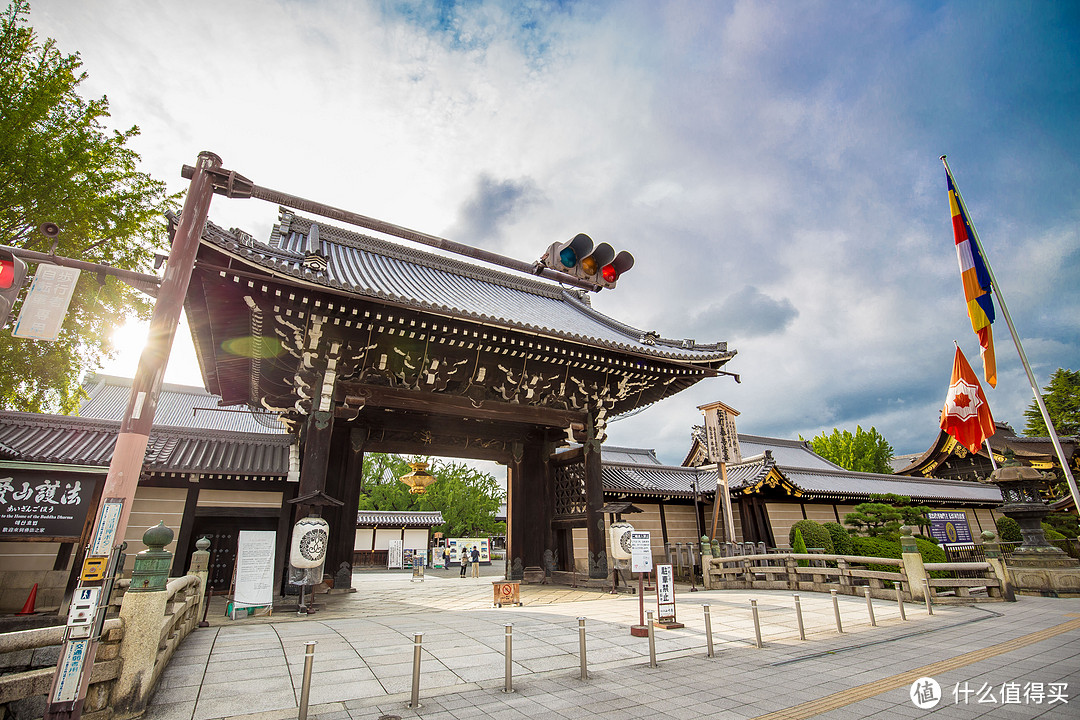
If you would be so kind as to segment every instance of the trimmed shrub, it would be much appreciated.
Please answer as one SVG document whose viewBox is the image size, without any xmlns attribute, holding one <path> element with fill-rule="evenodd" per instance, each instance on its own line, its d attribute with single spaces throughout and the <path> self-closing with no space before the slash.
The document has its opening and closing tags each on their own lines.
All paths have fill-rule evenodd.
<svg viewBox="0 0 1080 720">
<path fill-rule="evenodd" d="M 996 524 L 999 537 L 1002 542 L 1022 542 L 1022 535 L 1019 525 L 1015 520 L 1006 516 L 1004 516 L 997 519 Z"/>
<path fill-rule="evenodd" d="M 804 519 L 799 521 L 794 524 L 789 532 L 789 544 L 793 545 L 796 531 L 800 532 L 803 538 L 807 548 L 823 548 L 826 554 L 834 554 L 834 549 L 831 537 L 828 531 L 820 524 L 814 521 Z"/>
<path fill-rule="evenodd" d="M 852 539 L 854 547 L 853 554 L 862 556 L 901 559 L 902 552 L 900 543 L 881 538 L 854 536 Z M 924 563 L 942 563 L 947 561 L 945 551 L 933 543 L 923 538 L 919 537 L 916 542 Z M 897 568 L 893 566 L 881 565 L 868 565 L 868 569 L 875 571 L 890 572 L 896 572 Z M 950 573 L 939 571 L 930 571 L 930 577 L 948 577 Z"/>
<path fill-rule="evenodd" d="M 1043 522 L 1042 527 L 1047 540 L 1063 540 L 1067 537 L 1062 533 L 1058 531 L 1047 522 Z"/>
<path fill-rule="evenodd" d="M 834 554 L 843 555 L 849 555 L 853 554 L 854 547 L 850 535 L 843 526 L 836 522 L 823 523 L 823 526 L 829 534 L 833 542 Z"/>
<path fill-rule="evenodd" d="M 794 533 L 794 538 L 792 544 L 792 549 L 795 554 L 807 554 L 807 548 L 799 528 L 795 528 Z M 809 560 L 802 559 L 798 561 L 798 565 L 802 567 L 809 567 Z"/>
<path fill-rule="evenodd" d="M 1061 533 L 1067 538 L 1075 538 L 1080 536 L 1080 517 L 1070 513 L 1052 513 L 1045 518 L 1045 523 L 1051 526 L 1052 528 Z"/>
</svg>

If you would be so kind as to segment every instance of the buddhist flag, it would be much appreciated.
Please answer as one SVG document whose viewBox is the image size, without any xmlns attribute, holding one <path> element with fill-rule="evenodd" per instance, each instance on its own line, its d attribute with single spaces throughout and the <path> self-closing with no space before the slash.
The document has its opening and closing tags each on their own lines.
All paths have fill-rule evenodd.
<svg viewBox="0 0 1080 720">
<path fill-rule="evenodd" d="M 966 447 L 973 453 L 977 453 L 985 440 L 995 433 L 994 421 L 982 389 L 977 378 L 960 349 L 957 346 L 948 395 L 941 416 L 940 426 L 960 444 Z"/>
<path fill-rule="evenodd" d="M 996 387 L 996 363 L 991 326 L 995 318 L 994 306 L 991 294 L 991 281 L 987 267 L 978 247 L 970 220 L 964 210 L 951 175 L 946 168 L 949 200 L 957 255 L 967 306 L 967 311 L 973 330 L 979 338 L 985 378 L 991 387 Z"/>
</svg>

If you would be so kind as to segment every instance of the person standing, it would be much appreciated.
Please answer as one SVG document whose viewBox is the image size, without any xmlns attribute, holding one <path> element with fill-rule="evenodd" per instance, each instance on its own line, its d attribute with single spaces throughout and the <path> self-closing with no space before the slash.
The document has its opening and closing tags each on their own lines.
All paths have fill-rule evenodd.
<svg viewBox="0 0 1080 720">
<path fill-rule="evenodd" d="M 470 558 L 472 565 L 472 578 L 479 578 L 479 572 L 480 554 L 477 547 L 474 545 L 471 551 Z"/>
<path fill-rule="evenodd" d="M 469 563 L 469 556 L 468 549 L 463 547 L 460 551 L 460 577 L 465 579 L 467 570 Z"/>
</svg>

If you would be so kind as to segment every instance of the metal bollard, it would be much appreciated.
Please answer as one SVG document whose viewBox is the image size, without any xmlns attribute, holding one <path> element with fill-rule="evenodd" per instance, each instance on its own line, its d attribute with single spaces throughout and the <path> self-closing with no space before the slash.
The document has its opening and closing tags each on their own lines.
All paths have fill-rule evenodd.
<svg viewBox="0 0 1080 720">
<path fill-rule="evenodd" d="M 588 680 L 586 652 L 585 625 L 586 617 L 578 617 L 579 631 L 580 676 L 580 680 Z"/>
<path fill-rule="evenodd" d="M 707 657 L 711 658 L 715 657 L 714 650 L 713 637 L 711 625 L 711 621 L 710 604 L 703 604 L 705 627 L 707 638 Z"/>
<path fill-rule="evenodd" d="M 763 646 L 761 635 L 759 613 L 756 599 L 752 599 L 750 600 L 754 623 L 755 631 L 755 644 L 757 648 L 762 648 Z"/>
<path fill-rule="evenodd" d="M 869 587 L 864 587 L 864 595 L 866 600 L 871 626 L 876 627 L 877 625 L 873 607 L 870 589 Z"/>
<path fill-rule="evenodd" d="M 795 594 L 794 597 L 800 640 L 806 641 L 805 631 L 800 598 L 798 594 Z"/>
<path fill-rule="evenodd" d="M 299 711 L 298 720 L 306 720 L 308 708 L 313 664 L 315 641 L 307 641 L 305 644 L 305 650 L 304 667 Z"/>
<path fill-rule="evenodd" d="M 512 633 L 513 625 L 509 623 L 505 625 L 505 679 L 504 692 L 508 693 L 513 692 L 512 683 Z"/>
<path fill-rule="evenodd" d="M 896 582 L 895 584 L 898 607 L 901 620 L 906 621 L 906 616 L 902 588 L 902 583 Z"/>
<path fill-rule="evenodd" d="M 423 633 L 414 633 L 414 652 L 412 682 L 412 692 L 409 707 L 414 709 L 420 707 L 419 698 L 420 672 Z"/>
<path fill-rule="evenodd" d="M 929 615 L 934 615 L 932 604 L 931 591 L 928 579 L 923 580 L 925 595 L 924 594 L 927 611 Z"/>
<path fill-rule="evenodd" d="M 843 633 L 842 623 L 841 618 L 836 589 L 830 589 L 834 610 L 835 619 L 838 633 Z"/>
<path fill-rule="evenodd" d="M 653 611 L 647 611 L 646 614 L 647 618 L 646 622 L 647 626 L 649 644 L 650 658 L 650 667 L 657 667 L 655 648 L 654 628 L 653 617 Z"/>
</svg>

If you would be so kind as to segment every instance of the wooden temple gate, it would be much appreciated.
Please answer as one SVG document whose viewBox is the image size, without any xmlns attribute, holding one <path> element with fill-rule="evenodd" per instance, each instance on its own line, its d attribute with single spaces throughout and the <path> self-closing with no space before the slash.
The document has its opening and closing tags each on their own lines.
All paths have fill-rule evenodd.
<svg viewBox="0 0 1080 720">
<path fill-rule="evenodd" d="M 589 578 L 608 577 L 601 480 L 601 451 L 606 419 L 662 399 L 718 371 L 735 353 L 725 346 L 665 340 L 603 316 L 591 308 L 584 294 L 527 276 L 517 276 L 314 222 L 284 208 L 267 244 L 241 232 L 206 224 L 185 306 L 207 387 L 228 405 L 245 405 L 276 414 L 299 439 L 299 482 L 282 507 L 293 520 L 320 513 L 331 527 L 325 570 L 348 584 L 364 452 L 406 453 L 491 460 L 508 465 L 507 575 L 519 579 L 526 567 L 570 570 L 573 562 L 572 528 L 588 528 Z M 279 538 L 279 557 L 286 558 L 287 538 Z M 575 448 L 556 453 L 573 441 Z"/>
</svg>

